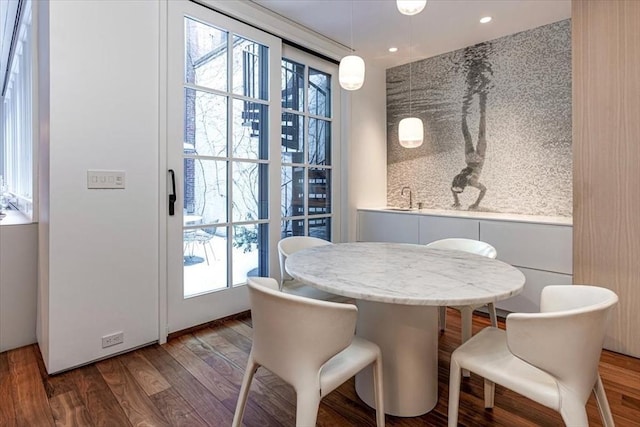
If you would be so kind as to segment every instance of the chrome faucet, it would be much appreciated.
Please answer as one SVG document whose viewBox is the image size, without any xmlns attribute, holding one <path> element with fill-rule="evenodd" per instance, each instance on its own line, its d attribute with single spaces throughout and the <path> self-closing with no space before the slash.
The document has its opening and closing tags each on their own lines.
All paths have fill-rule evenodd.
<svg viewBox="0 0 640 427">
<path fill-rule="evenodd" d="M 406 186 L 402 188 L 401 192 L 401 196 L 405 196 L 404 195 L 405 190 L 409 190 L 409 208 L 411 209 L 413 208 L 412 199 L 412 192 L 409 186 Z"/>
</svg>

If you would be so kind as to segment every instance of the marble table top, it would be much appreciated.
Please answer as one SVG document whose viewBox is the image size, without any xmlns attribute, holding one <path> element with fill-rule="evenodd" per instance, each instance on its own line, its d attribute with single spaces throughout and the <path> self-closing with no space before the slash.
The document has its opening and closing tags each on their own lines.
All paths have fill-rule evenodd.
<svg viewBox="0 0 640 427">
<path fill-rule="evenodd" d="M 526 278 L 519 270 L 501 261 L 459 251 L 427 248 L 423 245 L 391 243 L 366 243 L 334 244 L 305 249 L 290 255 L 286 261 L 286 270 L 292 277 L 322 290 L 357 299 L 390 303 L 412 305 L 449 306 L 483 304 L 508 298 L 522 291 Z"/>
</svg>

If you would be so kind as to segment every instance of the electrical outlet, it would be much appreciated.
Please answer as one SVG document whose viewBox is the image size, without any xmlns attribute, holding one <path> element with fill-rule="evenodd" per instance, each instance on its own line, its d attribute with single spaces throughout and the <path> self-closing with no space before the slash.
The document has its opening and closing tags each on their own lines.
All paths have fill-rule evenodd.
<svg viewBox="0 0 640 427">
<path fill-rule="evenodd" d="M 124 336 L 123 332 L 118 332 L 113 334 L 107 335 L 102 337 L 102 348 L 105 348 L 120 344 L 124 342 Z"/>
</svg>

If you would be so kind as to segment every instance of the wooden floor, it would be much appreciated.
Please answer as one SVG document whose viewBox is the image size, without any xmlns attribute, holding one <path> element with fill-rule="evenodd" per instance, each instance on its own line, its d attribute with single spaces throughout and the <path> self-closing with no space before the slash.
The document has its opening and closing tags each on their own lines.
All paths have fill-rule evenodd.
<svg viewBox="0 0 640 427">
<path fill-rule="evenodd" d="M 220 326 L 203 329 L 172 340 L 164 346 L 155 345 L 58 375 L 47 376 L 37 346 L 29 346 L 0 354 L 0 426 L 46 426 L 50 425 L 75 426 L 230 426 L 239 389 L 251 343 L 251 320 L 231 320 Z M 555 426 L 563 424 L 556 413 L 497 385 L 495 406 L 493 410 L 483 410 L 482 379 L 474 375 L 462 385 L 460 424 L 470 426 Z M 605 351 L 602 357 L 600 370 L 617 426 L 640 426 L 640 360 Z M 295 419 L 295 394 L 293 389 L 265 370 L 260 369 L 254 380 L 244 421 L 247 426 L 293 426 Z M 386 417 L 388 426 L 445 426 L 447 421 L 448 371 L 451 351 L 459 344 L 460 320 L 457 310 L 449 310 L 447 330 L 440 338 L 439 369 L 439 402 L 432 412 L 417 418 Z M 319 412 L 318 426 L 374 426 L 374 412 L 358 399 L 351 380 L 323 399 Z M 589 421 L 592 426 L 601 425 L 593 396 L 588 404 Z M 478 315 L 474 319 L 474 332 L 489 324 L 487 319 Z"/>
</svg>

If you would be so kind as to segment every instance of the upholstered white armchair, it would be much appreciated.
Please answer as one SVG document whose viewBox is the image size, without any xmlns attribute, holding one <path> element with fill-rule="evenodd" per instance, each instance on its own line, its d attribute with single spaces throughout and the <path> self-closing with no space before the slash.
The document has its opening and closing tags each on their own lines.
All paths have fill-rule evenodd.
<svg viewBox="0 0 640 427">
<path fill-rule="evenodd" d="M 602 382 L 598 373 L 598 364 L 611 310 L 617 304 L 618 298 L 614 292 L 601 287 L 577 285 L 544 287 L 541 297 L 541 313 L 513 313 L 508 315 L 506 321 L 506 331 L 492 327 L 484 329 L 454 351 L 451 357 L 449 399 L 449 426 L 457 426 L 460 391 L 461 369 L 467 369 L 485 378 L 485 408 L 493 408 L 495 383 L 499 384 L 560 413 L 566 425 L 573 427 L 589 426 L 585 405 L 593 389 L 604 425 L 610 427 L 614 424 Z"/>
<path fill-rule="evenodd" d="M 292 295 L 279 291 L 278 281 L 270 278 L 248 278 L 248 284 L 253 325 L 253 343 L 241 388 L 232 425 L 240 427 L 252 379 L 258 367 L 262 366 L 292 385 L 297 395 L 296 426 L 306 427 L 315 425 L 321 398 L 325 396 L 360 371 L 371 366 L 373 372 L 377 427 L 384 426 L 383 390 L 381 352 L 376 344 L 354 336 L 357 314 L 356 305 L 323 301 Z"/>
<path fill-rule="evenodd" d="M 286 271 L 285 267 L 287 257 L 300 250 L 313 247 L 328 245 L 333 243 L 319 238 L 308 236 L 290 236 L 279 241 L 278 246 L 280 269 L 281 274 L 280 289 L 284 292 L 311 298 L 326 300 L 339 301 L 345 299 L 336 295 L 313 288 L 292 278 Z"/>
<path fill-rule="evenodd" d="M 442 249 L 457 250 L 475 254 L 495 259 L 497 255 L 496 249 L 488 243 L 476 240 L 463 238 L 448 238 L 431 242 L 425 246 L 435 249 Z M 462 340 L 463 343 L 471 337 L 472 333 L 472 319 L 473 311 L 483 306 L 451 306 L 461 312 Z M 441 331 L 446 328 L 446 307 L 442 305 L 439 309 L 439 322 Z M 493 303 L 487 304 L 492 326 L 497 327 L 497 317 L 495 307 Z"/>
</svg>

